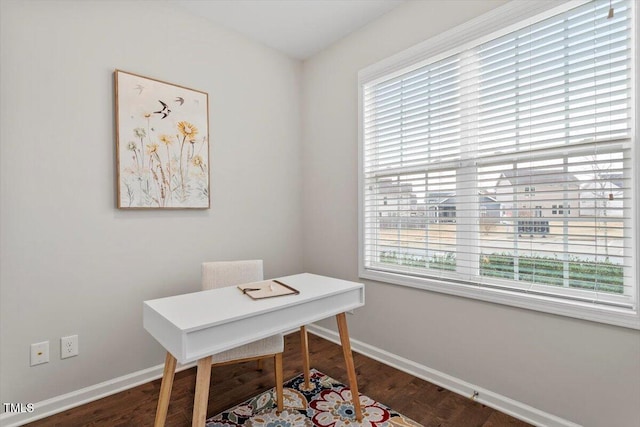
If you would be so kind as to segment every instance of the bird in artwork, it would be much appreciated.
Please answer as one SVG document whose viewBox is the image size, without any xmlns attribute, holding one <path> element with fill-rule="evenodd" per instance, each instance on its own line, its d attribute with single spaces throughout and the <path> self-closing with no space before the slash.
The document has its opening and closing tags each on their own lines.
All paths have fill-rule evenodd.
<svg viewBox="0 0 640 427">
<path fill-rule="evenodd" d="M 137 90 L 138 90 L 138 94 L 140 95 L 144 89 L 145 88 L 141 85 L 140 84 L 136 85 L 134 89 Z"/>
<path fill-rule="evenodd" d="M 180 97 L 176 97 L 175 102 L 177 102 L 181 105 L 185 104 L 184 103 L 184 98 Z"/>
<path fill-rule="evenodd" d="M 157 114 L 161 114 L 162 115 L 161 119 L 163 119 L 167 117 L 171 111 L 168 107 L 167 104 L 160 100 L 158 102 L 162 105 L 162 109 L 153 113 Z"/>
</svg>

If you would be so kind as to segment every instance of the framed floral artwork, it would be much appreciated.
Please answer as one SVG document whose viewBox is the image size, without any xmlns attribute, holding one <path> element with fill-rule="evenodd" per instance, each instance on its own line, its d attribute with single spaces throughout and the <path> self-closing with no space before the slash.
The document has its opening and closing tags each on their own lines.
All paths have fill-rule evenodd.
<svg viewBox="0 0 640 427">
<path fill-rule="evenodd" d="M 119 70 L 115 70 L 116 138 L 117 168 L 117 207 L 123 209 L 206 209 L 210 207 L 209 180 L 208 93 Z"/>
</svg>

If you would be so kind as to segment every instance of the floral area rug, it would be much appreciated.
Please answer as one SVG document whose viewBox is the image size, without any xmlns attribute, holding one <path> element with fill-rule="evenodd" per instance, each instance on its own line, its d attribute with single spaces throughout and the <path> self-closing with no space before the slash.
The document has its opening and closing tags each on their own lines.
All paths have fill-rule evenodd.
<svg viewBox="0 0 640 427">
<path fill-rule="evenodd" d="M 422 427 L 421 425 L 364 395 L 360 395 L 360 401 L 363 413 L 363 422 L 356 422 L 352 400 L 352 394 L 349 388 L 319 371 L 311 369 L 311 387 L 307 390 L 304 385 L 304 378 L 302 374 L 284 383 L 284 409 L 280 414 L 276 414 L 276 402 L 275 389 L 271 389 L 207 420 L 206 427 L 248 426 L 253 427 L 309 427 L 313 426 L 328 427 Z"/>
</svg>

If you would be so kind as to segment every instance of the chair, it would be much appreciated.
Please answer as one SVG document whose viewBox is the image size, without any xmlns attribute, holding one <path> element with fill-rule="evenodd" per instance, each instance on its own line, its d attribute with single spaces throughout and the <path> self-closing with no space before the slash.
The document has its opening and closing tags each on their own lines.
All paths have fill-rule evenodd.
<svg viewBox="0 0 640 427">
<path fill-rule="evenodd" d="M 284 346 L 283 334 L 278 334 L 216 354 L 212 356 L 212 365 L 222 365 L 257 360 L 259 369 L 262 369 L 261 361 L 267 358 L 274 358 L 277 407 L 280 413 L 283 409 L 283 380 L 282 357 Z M 248 260 L 246 261 L 212 262 L 206 262 L 202 264 L 202 290 L 207 290 L 263 280 L 263 260 Z"/>
</svg>

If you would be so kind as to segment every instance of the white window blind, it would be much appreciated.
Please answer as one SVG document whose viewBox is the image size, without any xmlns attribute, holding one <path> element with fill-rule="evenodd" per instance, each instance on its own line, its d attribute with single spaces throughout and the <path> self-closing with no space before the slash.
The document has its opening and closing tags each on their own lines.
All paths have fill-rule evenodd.
<svg viewBox="0 0 640 427">
<path fill-rule="evenodd" d="M 563 302 L 593 308 L 637 312 L 637 285 L 634 280 L 632 209 L 636 193 L 631 166 L 636 161 L 633 146 L 633 52 L 632 1 L 613 0 L 614 17 L 608 18 L 609 0 L 589 2 L 434 61 L 427 61 L 362 84 L 361 270 L 375 278 L 393 277 L 396 282 L 404 277 L 414 280 L 437 281 L 441 290 L 459 286 L 534 297 L 554 303 Z"/>
</svg>

